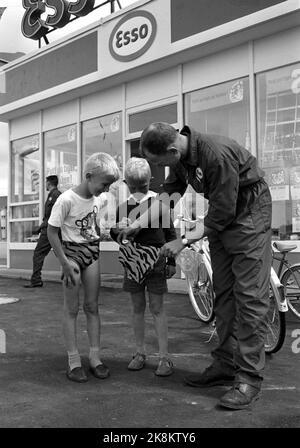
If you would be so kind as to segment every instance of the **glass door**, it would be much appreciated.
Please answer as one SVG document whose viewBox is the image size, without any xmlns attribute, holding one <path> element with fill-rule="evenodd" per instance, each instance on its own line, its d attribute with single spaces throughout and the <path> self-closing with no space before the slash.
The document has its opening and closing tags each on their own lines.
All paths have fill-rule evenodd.
<svg viewBox="0 0 300 448">
<path fill-rule="evenodd" d="M 152 176 L 150 184 L 150 190 L 151 190 L 158 193 L 162 193 L 163 191 L 163 183 L 165 179 L 165 168 L 163 167 L 157 166 L 150 163 L 150 165 Z M 140 139 L 137 139 L 130 142 L 130 157 L 141 157 L 139 150 Z"/>
</svg>

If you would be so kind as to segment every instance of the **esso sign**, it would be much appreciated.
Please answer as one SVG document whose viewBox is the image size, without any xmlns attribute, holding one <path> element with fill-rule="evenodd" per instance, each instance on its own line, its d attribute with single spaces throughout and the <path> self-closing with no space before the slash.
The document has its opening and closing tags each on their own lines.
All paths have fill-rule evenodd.
<svg viewBox="0 0 300 448">
<path fill-rule="evenodd" d="M 112 31 L 109 41 L 109 49 L 112 56 L 119 61 L 125 62 L 130 61 L 139 57 L 147 51 L 152 44 L 156 35 L 157 26 L 156 21 L 153 15 L 147 11 L 134 11 L 128 14 L 119 21 Z"/>
</svg>

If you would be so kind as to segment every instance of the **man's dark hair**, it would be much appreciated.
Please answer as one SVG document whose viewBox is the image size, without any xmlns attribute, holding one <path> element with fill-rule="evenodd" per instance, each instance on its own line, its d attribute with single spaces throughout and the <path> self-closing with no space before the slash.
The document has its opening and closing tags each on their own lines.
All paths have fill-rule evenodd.
<svg viewBox="0 0 300 448">
<path fill-rule="evenodd" d="M 51 175 L 46 177 L 46 181 L 47 181 L 52 185 L 56 187 L 57 187 L 58 183 L 58 177 L 55 175 Z"/>
<path fill-rule="evenodd" d="M 162 122 L 151 123 L 147 128 L 145 128 L 142 133 L 140 143 L 140 151 L 141 155 L 144 155 L 144 149 L 147 149 L 148 152 L 154 155 L 163 154 L 167 154 L 167 148 L 173 143 L 174 143 L 177 137 L 177 132 L 170 124 Z"/>
</svg>

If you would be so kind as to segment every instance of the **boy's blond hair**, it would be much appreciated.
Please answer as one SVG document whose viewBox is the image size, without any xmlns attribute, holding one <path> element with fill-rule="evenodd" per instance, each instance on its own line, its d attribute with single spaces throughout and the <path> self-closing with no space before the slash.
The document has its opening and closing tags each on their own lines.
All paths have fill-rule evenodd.
<svg viewBox="0 0 300 448">
<path fill-rule="evenodd" d="M 101 152 L 99 153 L 95 153 L 90 156 L 86 161 L 84 167 L 84 172 L 85 176 L 88 173 L 93 174 L 98 172 L 102 174 L 108 175 L 113 177 L 115 182 L 119 179 L 120 175 L 119 169 L 117 164 L 114 158 L 110 155 L 106 153 Z"/>
<path fill-rule="evenodd" d="M 128 160 L 128 161 L 125 167 L 125 178 L 129 180 L 129 179 L 133 181 L 138 181 L 149 180 L 151 177 L 151 169 L 149 164 L 146 159 L 134 157 L 133 157 Z"/>
</svg>

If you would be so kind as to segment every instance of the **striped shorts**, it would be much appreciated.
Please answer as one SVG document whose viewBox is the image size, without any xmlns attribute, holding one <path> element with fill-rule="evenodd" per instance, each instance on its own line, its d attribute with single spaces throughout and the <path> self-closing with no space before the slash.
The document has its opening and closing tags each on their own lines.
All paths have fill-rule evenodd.
<svg viewBox="0 0 300 448">
<path fill-rule="evenodd" d="M 77 263 L 81 270 L 85 269 L 93 263 L 98 260 L 100 255 L 99 240 L 85 243 L 79 243 L 64 241 L 62 243 L 63 250 L 66 256 Z"/>
</svg>

